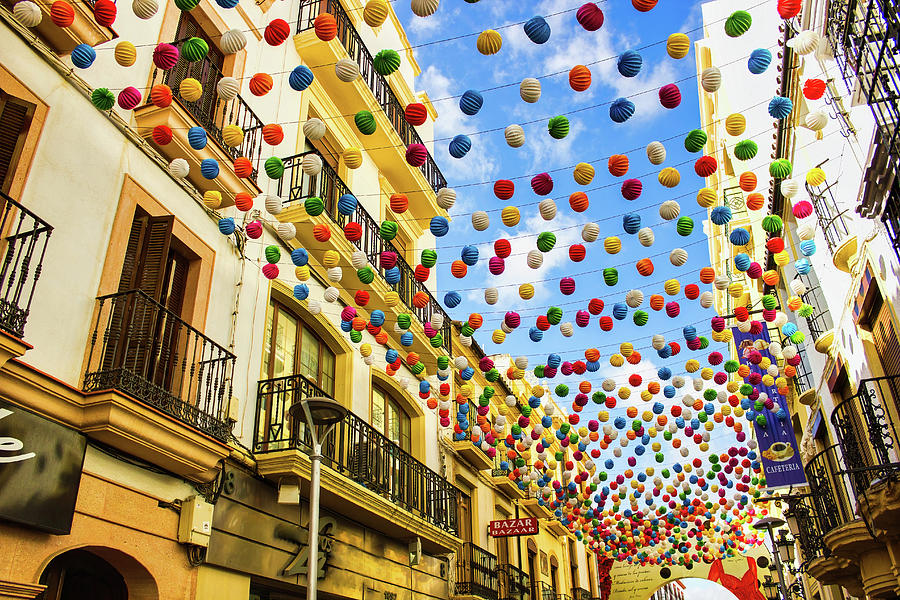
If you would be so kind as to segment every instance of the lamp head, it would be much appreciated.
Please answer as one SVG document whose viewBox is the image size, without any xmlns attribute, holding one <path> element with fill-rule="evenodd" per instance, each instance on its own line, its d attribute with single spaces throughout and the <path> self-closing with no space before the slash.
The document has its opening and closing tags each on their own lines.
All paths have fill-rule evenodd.
<svg viewBox="0 0 900 600">
<path fill-rule="evenodd" d="M 343 420 L 348 415 L 348 410 L 332 398 L 324 397 L 308 397 L 291 405 L 288 411 L 291 418 L 312 427 L 333 425 Z"/>
</svg>

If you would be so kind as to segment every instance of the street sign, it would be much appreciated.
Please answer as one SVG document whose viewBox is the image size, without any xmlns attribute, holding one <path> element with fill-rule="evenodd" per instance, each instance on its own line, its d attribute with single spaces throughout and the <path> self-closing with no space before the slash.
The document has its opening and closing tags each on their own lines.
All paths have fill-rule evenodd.
<svg viewBox="0 0 900 600">
<path fill-rule="evenodd" d="M 507 537 L 527 535 L 533 535 L 538 533 L 538 519 L 532 517 L 528 518 L 490 521 L 489 535 L 492 537 Z"/>
</svg>

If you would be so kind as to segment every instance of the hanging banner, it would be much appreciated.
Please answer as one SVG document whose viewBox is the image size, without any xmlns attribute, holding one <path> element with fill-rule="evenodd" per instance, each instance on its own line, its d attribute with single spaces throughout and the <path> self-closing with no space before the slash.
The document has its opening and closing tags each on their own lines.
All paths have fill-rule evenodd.
<svg viewBox="0 0 900 600">
<path fill-rule="evenodd" d="M 764 428 L 754 419 L 753 423 L 766 481 L 767 488 L 775 488 L 807 484 L 786 398 L 779 393 L 775 385 L 767 386 L 760 382 L 754 386 L 774 402 L 771 410 L 764 408 L 758 414 L 764 415 L 766 424 Z M 762 340 L 768 348 L 770 341 L 769 332 L 765 327 L 759 335 L 741 332 L 736 326 L 732 330 L 739 362 L 748 366 L 751 372 L 763 377 L 767 373 L 758 365 L 752 364 L 744 354 L 753 348 L 755 340 Z M 766 358 L 777 364 L 776 359 L 766 350 L 758 350 Z"/>
</svg>

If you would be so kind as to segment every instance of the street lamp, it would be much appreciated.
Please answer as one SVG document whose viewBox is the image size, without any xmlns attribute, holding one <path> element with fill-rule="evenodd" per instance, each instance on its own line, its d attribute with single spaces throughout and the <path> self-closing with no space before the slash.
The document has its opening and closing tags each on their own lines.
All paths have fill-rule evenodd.
<svg viewBox="0 0 900 600">
<path fill-rule="evenodd" d="M 779 600 L 778 584 L 774 581 L 771 575 L 765 575 L 764 581 L 762 585 L 764 594 L 767 600 Z"/>
<path fill-rule="evenodd" d="M 786 562 L 791 570 L 792 570 L 795 556 L 795 539 L 786 530 L 782 529 L 779 532 L 779 537 L 775 542 L 781 561 Z"/>
<path fill-rule="evenodd" d="M 781 593 L 786 600 L 790 597 L 788 593 L 784 578 L 780 554 L 774 538 L 774 530 L 785 526 L 785 521 L 771 516 L 767 516 L 758 520 L 752 527 L 759 531 L 767 531 L 772 546 Z"/>
<path fill-rule="evenodd" d="M 308 397 L 291 405 L 288 411 L 290 417 L 296 422 L 300 422 L 309 427 L 312 440 L 312 451 L 309 455 L 311 463 L 308 536 L 308 567 L 307 600 L 316 600 L 316 595 L 318 564 L 318 541 L 319 521 L 321 449 L 324 442 L 337 424 L 347 416 L 348 410 L 333 399 L 325 397 Z"/>
</svg>

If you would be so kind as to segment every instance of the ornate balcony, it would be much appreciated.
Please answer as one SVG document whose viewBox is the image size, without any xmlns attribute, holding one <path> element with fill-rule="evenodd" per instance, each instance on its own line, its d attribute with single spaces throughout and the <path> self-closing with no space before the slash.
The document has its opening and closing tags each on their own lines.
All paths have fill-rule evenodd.
<svg viewBox="0 0 900 600">
<path fill-rule="evenodd" d="M 572 600 L 591 600 L 592 596 L 590 591 L 583 588 L 577 587 L 573 587 L 571 591 L 571 596 Z"/>
<path fill-rule="evenodd" d="M 83 388 L 85 392 L 117 390 L 218 440 L 225 441 L 230 437 L 231 428 L 227 415 L 235 356 L 139 289 L 98 297 Z"/>
<path fill-rule="evenodd" d="M 179 61 L 175 68 L 168 70 L 153 69 L 151 85 L 166 84 L 173 90 L 173 100 L 170 106 L 161 109 L 151 103 L 148 95 L 146 104 L 135 111 L 135 117 L 140 133 L 152 143 L 152 130 L 157 125 L 165 125 L 171 128 L 174 137 L 168 145 L 156 147 L 168 159 L 185 158 L 191 166 L 188 178 L 200 191 L 215 190 L 222 192 L 223 205 L 231 205 L 236 191 L 245 191 L 255 196 L 260 190 L 256 183 L 264 143 L 262 133 L 264 124 L 240 95 L 229 101 L 222 100 L 215 88 L 224 75 L 210 58 L 195 62 Z M 186 100 L 178 92 L 180 84 L 187 78 L 194 78 L 201 83 L 203 90 L 199 99 L 192 102 Z M 198 125 L 206 131 L 209 141 L 206 147 L 199 151 L 192 148 L 187 139 L 188 129 Z M 224 126 L 235 124 L 244 132 L 243 142 L 237 146 L 228 146 L 223 137 Z M 220 167 L 219 176 L 211 180 L 202 176 L 199 165 L 204 158 L 216 158 Z M 234 173 L 233 162 L 237 157 L 247 157 L 254 168 L 248 178 L 240 178 Z"/>
<path fill-rule="evenodd" d="M 350 413 L 335 428 L 323 447 L 324 465 L 330 468 L 323 471 L 323 504 L 345 512 L 387 534 L 397 537 L 421 536 L 425 547 L 432 551 L 448 551 L 457 549 L 457 503 L 460 491 L 443 477 L 410 455 L 359 416 Z M 259 472 L 277 481 L 289 476 L 309 478 L 308 456 L 312 447 L 311 433 L 300 424 L 293 423 L 288 415 L 288 408 L 309 396 L 329 396 L 301 374 L 258 382 L 256 421 L 253 450 L 256 455 Z M 358 485 L 347 485 L 350 480 Z"/>
<path fill-rule="evenodd" d="M 41 218 L 5 194 L 0 193 L 0 254 L 2 258 L 0 264 L 0 329 L 17 338 L 22 338 L 33 298 L 35 287 L 41 274 L 42 263 L 53 228 Z"/>
<path fill-rule="evenodd" d="M 540 582 L 540 600 L 557 600 L 557 593 L 554 587 L 550 584 L 546 582 Z"/>
<path fill-rule="evenodd" d="M 278 183 L 277 193 L 288 203 L 300 203 L 310 197 L 320 197 L 325 205 L 325 213 L 332 223 L 343 229 L 350 222 L 359 223 L 362 229 L 362 237 L 352 243 L 355 248 L 364 252 L 369 262 L 384 278 L 385 270 L 379 266 L 382 252 L 391 251 L 398 255 L 397 265 L 401 275 L 398 283 L 393 285 L 385 284 L 398 293 L 403 304 L 423 324 L 430 321 L 433 314 L 441 314 L 443 319 L 441 346 L 447 353 L 451 353 L 451 320 L 425 285 L 415 279 L 414 269 L 391 242 L 383 239 L 379 233 L 380 225 L 359 202 L 351 215 L 342 215 L 337 209 L 339 197 L 351 192 L 332 167 L 323 160 L 323 170 L 317 175 L 309 176 L 300 168 L 303 157 L 316 152 L 308 152 L 295 155 L 284 159 L 285 175 Z M 426 299 L 424 305 L 419 299 Z"/>
<path fill-rule="evenodd" d="M 531 594 L 531 589 L 529 576 L 525 572 L 510 564 L 501 564 L 499 567 L 500 600 L 530 600 Z"/>
<path fill-rule="evenodd" d="M 838 182 L 826 182 L 819 186 L 812 186 L 806 182 L 806 189 L 814 206 L 818 224 L 823 233 L 829 252 L 833 254 L 835 250 L 850 234 L 847 222 L 844 216 L 846 211 L 841 211 L 838 207 L 831 191 L 832 186 Z"/>
<path fill-rule="evenodd" d="M 457 576 L 454 597 L 476 597 L 488 600 L 499 600 L 499 577 L 497 557 L 489 552 L 470 542 L 465 542 L 457 556 Z"/>
<path fill-rule="evenodd" d="M 73 23 L 67 27 L 59 27 L 51 21 L 51 7 L 54 0 L 35 0 L 41 10 L 42 16 L 41 22 L 32 30 L 56 52 L 61 55 L 69 54 L 80 43 L 96 46 L 116 38 L 117 34 L 113 29 L 99 25 L 94 17 L 93 6 L 93 0 L 88 0 L 70 3 L 73 10 Z M 3 4 L 11 9 L 15 5 L 15 0 L 3 0 Z"/>
</svg>

